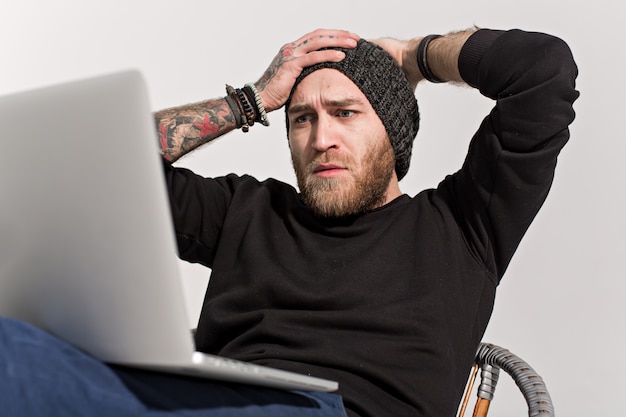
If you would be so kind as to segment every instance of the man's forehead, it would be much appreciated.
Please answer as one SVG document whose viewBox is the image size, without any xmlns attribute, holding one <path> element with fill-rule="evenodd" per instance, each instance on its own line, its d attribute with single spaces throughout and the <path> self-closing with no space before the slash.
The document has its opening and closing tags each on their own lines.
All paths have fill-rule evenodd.
<svg viewBox="0 0 626 417">
<path fill-rule="evenodd" d="M 353 81 L 340 71 L 332 68 L 322 68 L 316 70 L 304 77 L 292 92 L 289 102 L 289 108 L 286 110 L 290 113 L 303 110 L 311 107 L 314 101 L 326 106 L 333 107 L 344 107 L 342 106 L 365 104 L 370 105 L 369 100 Z"/>
</svg>

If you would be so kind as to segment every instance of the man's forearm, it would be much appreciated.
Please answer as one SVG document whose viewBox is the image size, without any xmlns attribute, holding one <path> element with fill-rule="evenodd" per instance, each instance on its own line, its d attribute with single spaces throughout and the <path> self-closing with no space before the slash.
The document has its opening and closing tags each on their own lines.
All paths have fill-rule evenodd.
<svg viewBox="0 0 626 417">
<path fill-rule="evenodd" d="M 442 81 L 451 82 L 464 82 L 459 72 L 458 62 L 460 53 L 463 46 L 467 40 L 476 30 L 473 29 L 451 33 L 433 40 L 429 43 L 427 53 L 429 67 L 434 75 Z"/>
<path fill-rule="evenodd" d="M 442 81 L 462 83 L 463 80 L 459 72 L 458 63 L 459 54 L 467 39 L 478 29 L 472 28 L 465 30 L 456 32 L 452 32 L 434 39 L 429 42 L 425 52 L 428 67 L 433 75 Z M 403 53 L 402 62 L 402 67 L 410 81 L 415 84 L 425 79 L 421 72 L 417 64 L 417 59 L 418 48 L 423 37 L 408 40 Z"/>
<path fill-rule="evenodd" d="M 231 110 L 224 98 L 157 111 L 154 115 L 160 143 L 161 153 L 168 161 L 173 162 L 194 149 L 236 128 L 236 123 Z"/>
</svg>

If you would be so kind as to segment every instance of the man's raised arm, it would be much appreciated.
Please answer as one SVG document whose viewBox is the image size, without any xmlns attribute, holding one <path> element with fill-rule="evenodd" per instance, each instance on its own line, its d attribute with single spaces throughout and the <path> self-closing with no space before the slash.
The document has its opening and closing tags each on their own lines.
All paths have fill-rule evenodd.
<svg viewBox="0 0 626 417">
<path fill-rule="evenodd" d="M 324 61 L 335 62 L 344 59 L 344 53 L 333 49 L 319 50 L 332 47 L 351 48 L 355 46 L 359 36 L 346 31 L 318 29 L 301 37 L 296 41 L 285 44 L 280 50 L 264 74 L 256 83 L 240 89 L 230 89 L 229 94 L 225 97 L 158 111 L 154 115 L 163 157 L 172 163 L 187 153 L 234 129 L 241 127 L 247 128 L 256 122 L 267 123 L 263 113 L 271 112 L 283 106 L 297 77 L 304 68 Z"/>
<path fill-rule="evenodd" d="M 477 258 L 482 259 L 497 279 L 501 277 L 522 237 L 545 200 L 551 187 L 559 153 L 569 139 L 569 126 L 575 116 L 573 105 L 578 96 L 575 81 L 578 71 L 569 47 L 563 40 L 545 33 L 508 30 L 473 29 L 440 36 L 431 35 L 406 41 L 383 39 L 376 41 L 396 59 L 413 85 L 422 81 L 463 83 L 479 90 L 481 94 L 495 101 L 495 105 L 472 137 L 463 167 L 439 187 L 440 193 L 449 195 L 456 208 L 455 212 L 466 233 L 468 244 L 476 254 Z M 456 115 L 449 114 L 451 121 Z"/>
</svg>

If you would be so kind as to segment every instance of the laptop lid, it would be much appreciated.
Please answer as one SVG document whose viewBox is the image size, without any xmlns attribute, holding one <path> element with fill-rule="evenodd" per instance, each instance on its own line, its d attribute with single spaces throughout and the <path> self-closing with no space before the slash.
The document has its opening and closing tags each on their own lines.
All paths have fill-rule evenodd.
<svg viewBox="0 0 626 417">
<path fill-rule="evenodd" d="M 0 314 L 25 320 L 50 332 L 106 362 L 135 364 L 188 363 L 194 349 L 182 292 L 173 230 L 157 147 L 158 142 L 143 78 L 136 70 L 117 73 L 0 97 L 0 143 L 3 150 L 0 165 Z"/>
</svg>

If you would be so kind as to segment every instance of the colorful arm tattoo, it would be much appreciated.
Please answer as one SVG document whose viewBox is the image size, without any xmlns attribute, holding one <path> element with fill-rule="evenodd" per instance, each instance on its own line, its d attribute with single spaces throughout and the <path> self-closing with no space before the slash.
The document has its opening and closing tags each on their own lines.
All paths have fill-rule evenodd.
<svg viewBox="0 0 626 417">
<path fill-rule="evenodd" d="M 236 128 L 236 123 L 227 102 L 222 98 L 209 101 L 162 110 L 154 115 L 159 138 L 161 153 L 168 161 L 173 162 L 194 149 Z"/>
</svg>

